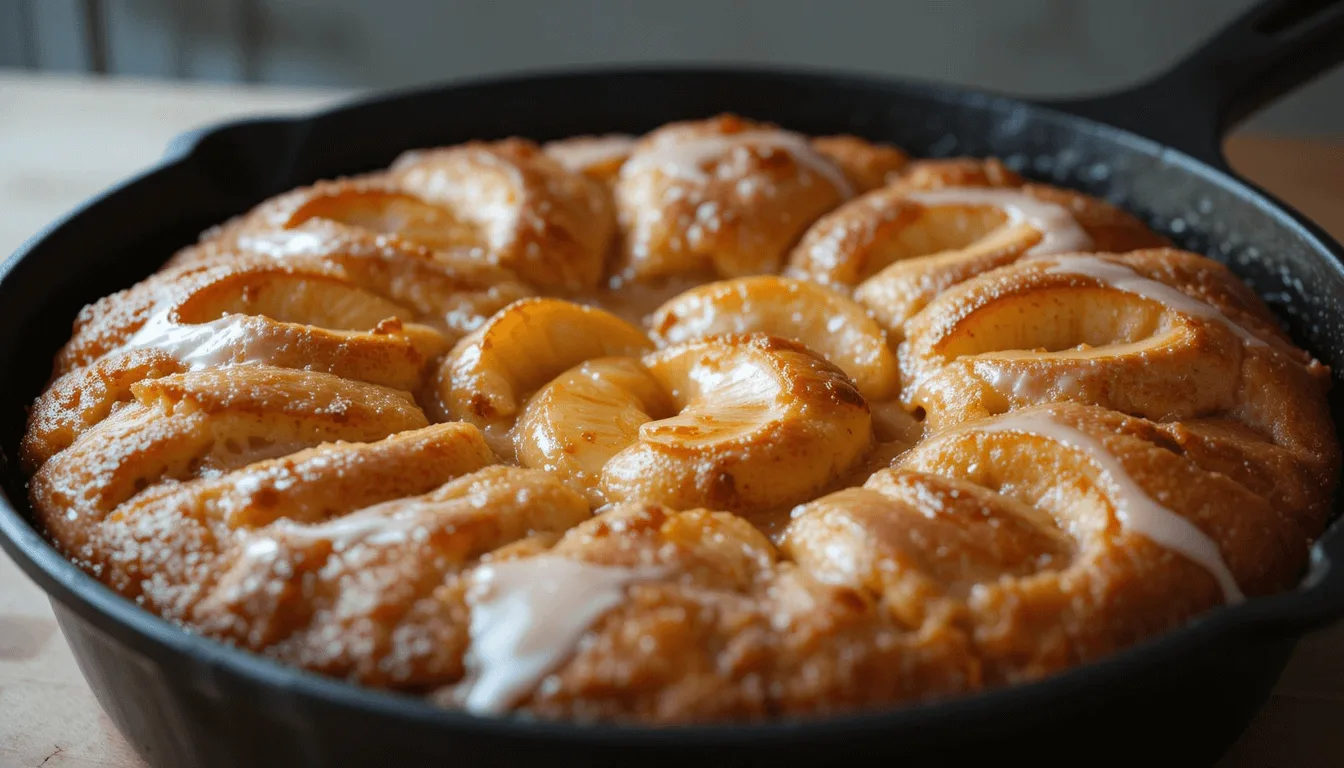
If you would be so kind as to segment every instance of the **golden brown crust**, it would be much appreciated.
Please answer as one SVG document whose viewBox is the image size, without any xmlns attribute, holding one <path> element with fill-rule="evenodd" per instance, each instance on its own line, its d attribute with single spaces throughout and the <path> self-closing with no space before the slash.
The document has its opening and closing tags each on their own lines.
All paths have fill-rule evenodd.
<svg viewBox="0 0 1344 768">
<path fill-rule="evenodd" d="M 458 219 L 469 223 L 478 232 L 471 247 L 484 249 L 488 261 L 515 271 L 523 280 L 545 288 L 573 292 L 591 289 L 601 280 L 615 224 L 608 196 L 600 183 L 567 171 L 529 140 L 511 139 L 492 143 L 474 142 L 452 148 L 407 152 L 388 171 L 389 179 L 400 189 L 406 190 L 430 203 L 451 208 Z"/>
<path fill-rule="evenodd" d="M 671 569 L 677 578 L 632 588 L 627 602 L 594 625 L 584 646 L 549 678 L 549 684 L 526 704 L 544 716 L 677 722 L 722 719 L 758 719 L 772 716 L 838 713 L 888 700 L 896 692 L 938 693 L 958 690 L 976 673 L 958 645 L 936 635 L 899 634 L 875 609 L 873 601 L 850 587 L 822 583 L 779 557 L 772 545 L 738 517 L 698 510 L 677 513 L 654 505 L 621 505 L 568 532 L 553 550 L 582 560 L 626 565 L 655 564 Z"/>
<path fill-rule="evenodd" d="M 909 158 L 901 149 L 885 144 L 874 144 L 853 135 L 837 135 L 812 139 L 812 144 L 817 150 L 840 167 L 857 192 L 866 192 L 896 181 L 907 164 Z"/>
<path fill-rule="evenodd" d="M 609 186 L 614 184 L 622 167 L 635 147 L 636 138 L 625 134 L 608 134 L 603 135 L 577 136 L 549 142 L 541 147 L 546 153 L 570 171 L 584 174 Z"/>
<path fill-rule="evenodd" d="M 650 281 L 677 275 L 730 277 L 775 272 L 788 249 L 815 219 L 851 195 L 853 190 L 842 170 L 798 135 L 779 132 L 775 127 L 724 115 L 710 120 L 668 124 L 642 138 L 623 166 L 615 192 L 623 235 L 616 272 L 623 280 Z"/>
<path fill-rule="evenodd" d="M 1291 588 L 1326 522 L 1341 460 L 1325 399 L 1330 371 L 1292 344 L 1256 295 L 1216 261 L 1173 249 L 1126 212 L 1076 192 L 1031 183 L 993 159 L 920 160 L 849 135 L 810 139 L 732 116 L 667 125 L 644 137 L 580 136 L 541 146 L 519 139 L 409 152 L 386 170 L 291 191 L 207 232 L 151 278 L 84 308 L 33 410 L 21 449 L 35 515 L 65 554 L 123 595 L 194 631 L 307 669 L 467 707 L 492 653 L 519 669 L 486 625 L 507 619 L 553 662 L 488 712 L 519 708 L 543 717 L 673 723 L 833 714 L 1032 679 L 1121 650 L 1226 602 Z M 566 590 L 619 573 L 621 589 L 567 641 L 526 589 L 493 606 L 487 588 L 503 569 L 558 562 L 588 569 L 543 587 L 568 621 L 591 606 Z M 508 605 L 538 613 L 519 624 Z"/>
</svg>

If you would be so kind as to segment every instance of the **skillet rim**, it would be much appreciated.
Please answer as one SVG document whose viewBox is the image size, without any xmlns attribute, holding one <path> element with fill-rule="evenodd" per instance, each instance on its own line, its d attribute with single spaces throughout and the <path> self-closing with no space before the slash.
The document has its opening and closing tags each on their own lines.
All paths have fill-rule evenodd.
<svg viewBox="0 0 1344 768">
<path fill-rule="evenodd" d="M 605 722 L 547 721 L 521 715 L 487 716 L 439 707 L 412 695 L 376 689 L 310 672 L 201 636 L 145 610 L 112 591 L 59 553 L 5 492 L 0 487 L 0 545 L 46 594 L 135 653 L 167 652 L 184 658 L 154 657 L 157 664 L 191 662 L 247 678 L 253 684 L 289 696 L 314 698 L 324 705 L 398 719 L 409 725 L 607 747 L 671 745 L 692 740 L 702 746 L 745 746 L 765 738 L 779 745 L 864 731 L 919 728 L 927 722 L 977 721 L 1086 693 L 1137 671 L 1149 672 L 1222 640 L 1294 636 L 1344 615 L 1344 520 L 1338 515 L 1312 546 L 1309 569 L 1297 589 L 1209 610 L 1189 622 L 1107 656 L 1036 680 L 940 699 L 892 705 L 834 716 L 658 726 Z M 0 287 L 38 246 L 56 231 L 75 226 L 88 211 L 197 158 L 207 141 L 259 125 L 277 125 L 302 139 L 303 131 L 321 122 L 399 102 L 443 98 L 455 92 L 541 85 L 568 80 L 679 76 L 726 76 L 808 82 L 864 90 L 871 99 L 889 93 L 933 102 L 942 107 L 970 107 L 996 112 L 1025 109 L 1032 118 L 1062 123 L 1069 132 L 1097 135 L 1168 163 L 1257 207 L 1306 246 L 1344 281 L 1344 248 L 1315 224 L 1267 192 L 1235 174 L 1135 132 L 1068 111 L 1068 102 L 1039 103 L 986 91 L 838 69 L 727 64 L 670 64 L 630 66 L 612 65 L 518 72 L 360 95 L 321 110 L 283 116 L 264 115 L 205 126 L 176 138 L 158 163 L 91 198 L 35 234 L 0 264 Z M 0 447 L 0 466 L 11 461 Z M 1334 372 L 1337 388 L 1344 371 Z"/>
</svg>

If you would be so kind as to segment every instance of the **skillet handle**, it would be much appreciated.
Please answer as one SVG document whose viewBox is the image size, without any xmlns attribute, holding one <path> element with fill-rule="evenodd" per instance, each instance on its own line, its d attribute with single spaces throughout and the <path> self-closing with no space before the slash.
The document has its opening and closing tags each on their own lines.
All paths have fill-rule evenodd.
<svg viewBox="0 0 1344 768">
<path fill-rule="evenodd" d="M 1046 106 L 1124 128 L 1172 147 L 1221 168 L 1228 168 L 1221 149 L 1223 135 L 1253 112 L 1344 61 L 1344 0 L 1265 0 L 1229 24 L 1167 72 L 1134 87 L 1114 93 L 1079 99 L 1045 102 Z"/>
</svg>

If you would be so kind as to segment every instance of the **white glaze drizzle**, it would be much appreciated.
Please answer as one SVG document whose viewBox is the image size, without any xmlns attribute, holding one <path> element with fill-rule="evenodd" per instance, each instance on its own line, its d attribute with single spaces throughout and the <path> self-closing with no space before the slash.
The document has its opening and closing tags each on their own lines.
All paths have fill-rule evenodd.
<svg viewBox="0 0 1344 768">
<path fill-rule="evenodd" d="M 1027 255 L 1044 255 L 1072 251 L 1086 250 L 1092 246 L 1092 239 L 1077 222 L 1070 211 L 1061 205 L 1037 199 L 1026 193 L 1008 189 L 950 188 L 909 193 L 908 200 L 930 207 L 957 205 L 986 206 L 998 209 L 1007 216 L 1009 225 L 1027 224 L 1042 234 L 1042 240 L 1027 251 Z"/>
<path fill-rule="evenodd" d="M 566 140 L 547 144 L 544 148 L 545 153 L 569 170 L 579 172 L 596 165 L 629 155 L 637 141 L 634 137 L 621 134 L 614 134 L 589 138 Z"/>
<path fill-rule="evenodd" d="M 286 537 L 306 541 L 328 541 L 336 552 L 351 549 L 364 545 L 377 546 L 402 543 L 411 538 L 417 528 L 424 528 L 424 520 L 414 514 L 416 506 L 427 506 L 422 503 L 418 505 L 411 503 L 390 513 L 376 506 L 371 507 L 314 524 L 305 525 L 293 524 L 286 520 L 276 521 L 275 530 Z"/>
<path fill-rule="evenodd" d="M 1218 544 L 1190 521 L 1157 503 L 1133 480 L 1116 457 L 1098 441 L 1086 433 L 1041 414 L 1017 414 L 1006 415 L 988 423 L 969 425 L 967 429 L 984 433 L 1001 432 L 1021 432 L 1043 437 L 1086 454 L 1091 462 L 1101 470 L 1101 477 L 1110 492 L 1108 496 L 1123 526 L 1144 536 L 1160 546 L 1178 553 L 1206 569 L 1217 581 L 1228 603 L 1242 602 L 1244 597 L 1234 577 L 1223 558 Z"/>
<path fill-rule="evenodd" d="M 1066 256 L 1049 259 L 1053 264 L 1046 269 L 1047 273 L 1074 275 L 1088 277 L 1112 288 L 1156 301 L 1175 311 L 1202 319 L 1221 324 L 1250 346 L 1268 346 L 1266 342 L 1229 318 L 1215 307 L 1192 297 L 1166 284 L 1144 277 L 1126 266 L 1090 256 Z"/>
<path fill-rule="evenodd" d="M 257 332 L 257 320 L 246 315 L 232 314 L 204 323 L 179 324 L 171 319 L 171 310 L 161 310 L 154 313 L 146 323 L 121 346 L 126 350 L 153 348 L 162 350 L 193 370 L 247 362 L 265 362 L 272 358 L 275 351 L 273 343 L 263 340 Z"/>
<path fill-rule="evenodd" d="M 655 168 L 666 174 L 689 180 L 702 181 L 709 178 L 702 166 L 707 162 L 723 156 L 739 147 L 780 149 L 788 152 L 796 161 L 827 181 L 845 198 L 853 197 L 854 188 L 838 167 L 815 149 L 805 136 L 791 132 L 775 130 L 750 130 L 731 134 L 718 134 L 688 137 L 676 135 L 666 136 L 652 146 L 633 153 L 621 169 L 621 176 L 633 175 Z"/>
<path fill-rule="evenodd" d="M 663 573 L 657 569 L 602 566 L 555 555 L 537 556 L 482 565 L 475 570 L 466 598 L 471 610 L 469 630 L 471 645 L 465 659 L 466 675 L 455 691 L 456 699 L 469 711 L 490 715 L 506 712 L 532 689 L 572 653 L 581 638 L 599 618 L 625 601 L 627 587 L 634 582 L 657 578 Z"/>
<path fill-rule="evenodd" d="M 1063 373 L 1050 369 L 1040 369 L 1019 363 L 1026 362 L 1031 358 L 985 360 L 972 363 L 975 373 L 998 392 L 1012 398 L 1016 402 L 1039 401 L 1052 392 L 1061 397 L 1072 399 L 1077 397 L 1082 382 L 1076 373 Z M 1095 365 L 1093 361 L 1079 359 L 1074 362 L 1080 366 Z"/>
</svg>

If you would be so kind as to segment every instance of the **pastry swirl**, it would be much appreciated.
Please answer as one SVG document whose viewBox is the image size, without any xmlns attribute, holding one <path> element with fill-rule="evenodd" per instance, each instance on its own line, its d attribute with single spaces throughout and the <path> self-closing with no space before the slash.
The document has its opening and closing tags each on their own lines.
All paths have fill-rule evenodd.
<svg viewBox="0 0 1344 768">
<path fill-rule="evenodd" d="M 901 150 L 850 136 L 810 137 L 732 115 L 666 125 L 644 136 L 596 135 L 537 144 L 520 138 L 410 151 L 384 170 L 295 189 L 208 231 L 149 278 L 83 309 L 31 414 L 21 453 L 35 513 L 60 550 L 120 594 L 193 631 L 300 667 L 482 713 L 524 711 L 547 718 L 682 723 L 828 714 L 964 693 L 1034 679 L 1111 654 L 1220 606 L 1291 588 L 1326 523 L 1341 461 L 1325 398 L 1330 371 L 1287 339 L 1262 301 L 1218 262 L 1172 247 L 1128 213 L 1080 193 L 1029 182 L 993 159 L 911 160 Z"/>
</svg>

